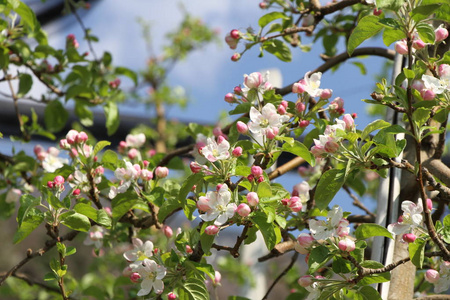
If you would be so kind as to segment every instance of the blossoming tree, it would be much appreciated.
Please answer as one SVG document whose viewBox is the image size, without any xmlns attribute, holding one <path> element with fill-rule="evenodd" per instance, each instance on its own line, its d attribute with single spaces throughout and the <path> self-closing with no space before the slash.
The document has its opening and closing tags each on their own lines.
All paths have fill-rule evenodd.
<svg viewBox="0 0 450 300">
<path fill-rule="evenodd" d="M 230 113 L 236 120 L 222 128 L 188 124 L 185 131 L 195 143 L 177 148 L 174 141 L 182 137 L 165 121 L 164 106 L 181 102 L 171 92 L 164 80 L 170 65 L 213 38 L 213 32 L 197 20 L 187 17 L 178 31 L 168 36 L 174 44 L 160 57 L 151 59 L 142 80 L 154 90 L 149 101 L 156 108 L 155 128 L 137 128 L 114 149 L 108 140 L 97 141 L 87 130 L 93 125 L 91 106 L 103 106 L 108 134 L 113 135 L 119 126 L 118 102 L 127 96 L 120 89 L 120 76 L 128 76 L 137 84 L 138 76 L 128 68 L 112 66 L 110 53 L 99 56 L 79 53 L 76 36 L 68 35 L 65 49 L 55 49 L 50 45 L 32 10 L 24 2 L 8 0 L 1 3 L 0 65 L 19 123 L 22 141 L 30 141 L 35 134 L 51 139 L 67 125 L 68 113 L 60 100 L 73 101 L 80 124 L 69 132 L 53 147 L 34 146 L 34 158 L 21 151 L 11 156 L 1 154 L 0 215 L 4 218 L 16 218 L 18 226 L 12 242 L 17 243 L 30 238 L 36 228 L 45 227 L 48 241 L 31 248 L 9 270 L 1 270 L 0 289 L 7 296 L 24 294 L 13 286 L 22 280 L 43 291 L 42 297 L 69 299 L 109 299 L 144 297 L 155 299 L 210 299 L 206 281 L 214 288 L 221 284 L 221 268 L 207 257 L 218 251 L 237 259 L 243 247 L 254 242 L 259 231 L 267 248 L 267 254 L 258 260 L 264 261 L 293 252 L 291 263 L 272 283 L 264 299 L 268 298 L 273 288 L 294 265 L 300 254 L 306 255 L 307 268 L 296 275 L 290 299 L 382 299 L 374 285 L 392 280 L 391 289 L 399 288 L 390 272 L 408 263 L 415 267 L 408 275 L 419 277 L 415 286 L 402 286 L 404 299 L 411 298 L 415 290 L 425 299 L 427 294 L 446 292 L 450 284 L 450 219 L 445 210 L 450 194 L 449 168 L 441 161 L 445 149 L 448 109 L 450 102 L 450 63 L 448 31 L 450 4 L 445 0 L 342 0 L 323 5 L 318 1 L 293 1 L 271 0 L 260 2 L 260 8 L 268 11 L 258 20 L 259 30 L 232 31 L 224 38 L 231 49 L 244 48 L 231 57 L 238 62 L 249 48 L 258 47 L 284 61 L 291 61 L 291 48 L 307 49 L 301 43 L 301 33 L 324 41 L 326 62 L 313 71 L 303 70 L 304 78 L 286 87 L 273 88 L 269 75 L 250 71 L 224 99 L 235 106 Z M 320 84 L 325 72 L 353 56 L 376 55 L 393 59 L 394 51 L 384 48 L 358 48 L 359 44 L 379 33 L 387 47 L 394 43 L 395 51 L 407 61 L 390 85 L 383 79 L 365 102 L 392 110 L 403 119 L 405 127 L 379 119 L 362 128 L 355 126 L 355 115 L 345 114 L 344 100 Z M 403 187 L 397 221 L 385 227 L 375 223 L 375 214 L 363 206 L 354 193 L 364 196 L 368 187 L 363 174 L 385 177 L 395 168 L 410 173 L 410 184 Z M 368 253 L 374 237 L 394 238 L 407 249 L 407 255 L 386 265 L 370 259 Z M 84 244 L 92 248 L 96 256 L 108 255 L 106 261 L 99 256 L 82 278 L 72 274 L 69 257 L 78 255 L 75 240 L 83 235 Z M 42 126 L 33 110 L 30 118 L 18 110 L 18 100 L 27 98 L 46 103 Z M 344 211 L 333 198 L 342 188 L 367 215 L 360 216 Z M 44 272 L 32 276 L 21 272 L 22 267 L 47 256 L 52 256 Z M 289 192 L 283 185 L 283 175 L 297 167 L 303 180 Z M 175 231 L 165 223 L 175 214 L 184 215 L 192 224 Z M 216 237 L 232 228 L 239 232 L 233 244 L 221 244 Z M 38 81 L 48 89 L 41 99 L 34 99 L 29 90 Z M 268 172 L 283 152 L 293 153 L 296 158 Z M 66 0 L 67 9 L 77 16 L 77 9 L 88 4 Z M 347 51 L 336 55 L 336 43 L 345 38 Z M 89 44 L 98 39 L 85 29 L 85 38 Z M 295 103 L 282 98 L 289 93 L 297 95 Z M 231 294 L 229 299 L 245 299 Z M 184 154 L 190 162 L 180 158 Z"/>
</svg>

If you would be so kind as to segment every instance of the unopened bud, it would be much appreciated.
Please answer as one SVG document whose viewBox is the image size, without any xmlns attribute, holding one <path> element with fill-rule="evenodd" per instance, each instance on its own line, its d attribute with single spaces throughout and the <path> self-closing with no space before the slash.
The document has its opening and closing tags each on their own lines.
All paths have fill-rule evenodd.
<svg viewBox="0 0 450 300">
<path fill-rule="evenodd" d="M 210 235 L 214 235 L 218 233 L 219 232 L 219 228 L 215 225 L 210 225 L 205 228 L 205 234 Z"/>
<path fill-rule="evenodd" d="M 236 212 L 242 217 L 246 217 L 250 214 L 251 210 L 249 206 L 247 204 L 243 203 L 242 203 L 236 208 Z"/>
</svg>

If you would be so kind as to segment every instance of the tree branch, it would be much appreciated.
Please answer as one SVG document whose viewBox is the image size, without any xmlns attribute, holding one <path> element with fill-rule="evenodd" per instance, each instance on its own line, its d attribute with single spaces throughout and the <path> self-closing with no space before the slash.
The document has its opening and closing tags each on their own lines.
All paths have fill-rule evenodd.
<svg viewBox="0 0 450 300">
<path fill-rule="evenodd" d="M 296 251 L 292 257 L 291 261 L 289 264 L 280 274 L 274 281 L 271 285 L 262 299 L 263 300 L 267 299 L 268 296 L 274 287 L 282 277 L 286 275 L 288 271 L 292 268 L 298 257 L 299 253 L 297 252 Z"/>
</svg>

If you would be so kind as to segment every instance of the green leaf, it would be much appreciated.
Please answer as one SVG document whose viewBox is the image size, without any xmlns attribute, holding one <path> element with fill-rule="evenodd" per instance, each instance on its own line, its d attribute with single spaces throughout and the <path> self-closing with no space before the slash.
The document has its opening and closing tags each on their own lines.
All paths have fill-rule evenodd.
<svg viewBox="0 0 450 300">
<path fill-rule="evenodd" d="M 272 54 L 282 61 L 286 62 L 290 62 L 292 60 L 292 56 L 291 52 L 289 48 L 283 41 L 275 39 L 266 42 L 262 45 L 263 49 Z"/>
<path fill-rule="evenodd" d="M 251 218 L 257 227 L 261 232 L 268 250 L 272 250 L 275 246 L 277 244 L 281 241 L 281 233 L 279 227 L 272 223 L 267 223 L 267 215 L 260 211 L 255 213 L 255 215 Z"/>
<path fill-rule="evenodd" d="M 58 100 L 54 100 L 47 104 L 44 114 L 44 122 L 47 129 L 52 132 L 58 132 L 62 130 L 65 126 L 67 122 L 69 115 L 65 108 L 63 106 Z"/>
<path fill-rule="evenodd" d="M 386 46 L 390 46 L 392 43 L 400 40 L 406 38 L 406 36 L 404 32 L 402 30 L 398 29 L 394 29 L 386 28 L 383 32 L 383 41 Z"/>
<path fill-rule="evenodd" d="M 68 212 L 61 214 L 60 217 L 61 223 L 70 228 L 74 230 L 86 232 L 90 229 L 91 225 L 89 220 L 86 216 L 81 214 L 74 211 L 68 211 Z"/>
<path fill-rule="evenodd" d="M 289 19 L 289 17 L 283 13 L 279 12 L 271 12 L 261 17 L 258 22 L 259 26 L 262 28 L 264 27 L 271 22 L 277 19 Z"/>
<path fill-rule="evenodd" d="M 416 26 L 416 28 L 418 33 L 421 40 L 425 42 L 425 43 L 434 44 L 435 40 L 435 34 L 434 29 L 430 24 L 422 23 L 421 23 Z"/>
<path fill-rule="evenodd" d="M 270 197 L 272 196 L 272 192 L 270 186 L 267 182 L 262 182 L 258 185 L 257 192 L 257 193 L 260 198 L 265 197 Z"/>
<path fill-rule="evenodd" d="M 93 156 L 96 156 L 99 151 L 100 151 L 107 146 L 108 146 L 112 143 L 108 141 L 99 141 L 95 146 L 93 152 Z"/>
<path fill-rule="evenodd" d="M 36 214 L 30 215 L 29 215 L 23 219 L 21 224 L 18 230 L 14 235 L 13 239 L 13 243 L 16 244 L 20 242 L 24 239 L 41 224 L 44 220 L 44 216 L 42 212 L 36 210 Z"/>
<path fill-rule="evenodd" d="M 205 254 L 210 255 L 210 249 L 214 241 L 215 237 L 215 235 L 209 235 L 204 232 L 206 228 L 208 225 L 208 223 L 204 223 L 201 229 L 200 241 L 202 248 L 205 253 Z"/>
<path fill-rule="evenodd" d="M 361 75 L 366 75 L 367 73 L 367 72 L 366 68 L 364 64 L 360 62 L 352 62 L 352 64 L 356 66 L 360 71 Z"/>
<path fill-rule="evenodd" d="M 361 140 L 366 140 L 366 139 L 370 134 L 371 133 L 376 130 L 382 129 L 391 125 L 390 123 L 383 120 L 377 120 L 367 125 L 367 126 L 363 131 L 361 135 Z"/>
<path fill-rule="evenodd" d="M 111 170 L 115 170 L 118 162 L 118 156 L 116 152 L 111 150 L 107 150 L 103 153 L 102 158 L 102 164 L 106 167 Z"/>
<path fill-rule="evenodd" d="M 87 86 L 83 85 L 71 85 L 67 90 L 65 96 L 65 100 L 67 101 L 70 99 L 78 97 L 88 98 L 92 98 L 94 97 L 94 93 L 93 89 Z"/>
<path fill-rule="evenodd" d="M 116 67 L 115 72 L 117 74 L 123 75 L 128 77 L 132 80 L 136 86 L 138 83 L 138 79 L 137 74 L 133 71 L 127 68 L 123 67 Z"/>
<path fill-rule="evenodd" d="M 428 120 L 430 116 L 430 109 L 424 108 L 419 108 L 415 110 L 413 114 L 413 119 L 419 128 L 428 121 Z"/>
<path fill-rule="evenodd" d="M 75 113 L 78 117 L 80 119 L 80 123 L 84 126 L 89 127 L 93 125 L 93 113 L 92 111 L 88 109 L 87 105 L 85 105 L 80 101 L 76 100 L 78 101 L 75 101 Z"/>
<path fill-rule="evenodd" d="M 112 215 L 114 220 L 118 220 L 119 219 L 131 209 L 136 203 L 138 199 L 136 195 L 129 191 L 126 192 L 122 194 L 118 194 L 112 201 Z"/>
<path fill-rule="evenodd" d="M 384 236 L 393 239 L 392 234 L 384 227 L 377 224 L 364 223 L 357 227 L 356 231 L 355 232 L 355 236 L 358 240 L 365 239 L 375 236 Z"/>
<path fill-rule="evenodd" d="M 423 264 L 424 256 L 424 252 L 426 244 L 426 241 L 422 239 L 418 238 L 413 242 L 415 243 L 410 243 L 408 246 L 409 254 L 411 261 L 416 267 L 421 269 Z"/>
<path fill-rule="evenodd" d="M 377 8 L 380 9 L 388 9 L 394 11 L 396 11 L 403 5 L 404 1 L 405 0 L 376 0 Z"/>
<path fill-rule="evenodd" d="M 378 292 L 378 291 L 371 286 L 363 286 L 362 288 L 358 290 L 358 291 L 364 300 L 383 300 Z"/>
<path fill-rule="evenodd" d="M 161 222 L 163 222 L 166 217 L 171 213 L 177 209 L 182 207 L 181 203 L 179 202 L 177 198 L 173 197 L 169 197 L 166 201 L 165 200 L 159 210 L 158 215 L 158 220 Z"/>
<path fill-rule="evenodd" d="M 441 4 L 433 4 L 431 5 L 421 5 L 414 8 L 410 14 L 413 20 L 417 23 L 425 19 L 435 12 L 435 11 L 441 7 Z"/>
<path fill-rule="evenodd" d="M 245 297 L 237 296 L 229 296 L 227 300 L 252 300 L 250 299 Z"/>
<path fill-rule="evenodd" d="M 27 216 L 31 209 L 39 205 L 40 203 L 40 199 L 28 194 L 26 194 L 20 197 L 20 207 L 18 211 L 17 217 L 17 221 L 19 226 L 20 227 L 23 221 Z"/>
<path fill-rule="evenodd" d="M 209 300 L 209 294 L 207 290 L 203 280 L 196 278 L 190 277 L 192 278 L 188 278 L 185 282 L 180 281 L 178 287 L 179 295 L 178 295 L 180 300 Z"/>
<path fill-rule="evenodd" d="M 282 147 L 282 151 L 289 152 L 297 156 L 301 157 L 312 166 L 316 165 L 315 164 L 315 158 L 306 146 L 300 142 L 295 140 L 292 145 L 288 144 L 289 143 L 284 143 Z"/>
<path fill-rule="evenodd" d="M 21 18 L 21 23 L 29 27 L 30 31 L 30 32 L 34 32 L 38 30 L 39 30 L 40 26 L 35 14 L 31 8 L 24 3 L 20 1 L 20 5 L 16 8 L 14 8 L 14 10 Z"/>
<path fill-rule="evenodd" d="M 414 71 L 407 68 L 403 68 L 403 73 L 404 73 L 406 78 L 408 79 L 412 79 L 411 80 L 415 78 L 415 75 Z"/>
<path fill-rule="evenodd" d="M 331 258 L 332 257 L 327 247 L 323 246 L 319 246 L 314 248 L 313 248 L 309 255 L 308 262 L 309 269 L 308 272 L 312 274 L 312 273 L 316 272 L 319 268 L 326 264 Z"/>
<path fill-rule="evenodd" d="M 182 186 L 181 187 L 179 192 L 178 199 L 179 203 L 181 203 L 186 216 L 189 220 L 193 220 L 195 217 L 192 216 L 192 210 L 190 209 L 189 208 L 187 196 L 191 190 L 193 186 L 200 182 L 203 178 L 203 174 L 199 173 L 198 173 L 190 175 L 185 181 L 184 181 Z"/>
<path fill-rule="evenodd" d="M 245 102 L 235 106 L 237 107 L 233 110 L 229 111 L 229 115 L 231 115 L 247 113 L 249 112 L 252 105 L 250 102 Z"/>
<path fill-rule="evenodd" d="M 32 86 L 33 82 L 31 75 L 23 73 L 19 75 L 19 87 L 17 95 L 18 98 L 25 96 L 30 90 Z"/>
<path fill-rule="evenodd" d="M 356 27 L 353 31 L 349 39 L 347 47 L 347 51 L 349 55 L 352 55 L 353 51 L 364 41 L 368 39 L 378 33 L 384 26 L 378 23 L 379 17 L 373 15 L 369 15 L 362 18 L 359 22 Z"/>
<path fill-rule="evenodd" d="M 108 135 L 110 136 L 116 132 L 120 124 L 120 121 L 118 108 L 116 103 L 111 101 L 108 101 L 104 107 L 104 109 L 106 120 L 106 126 Z"/>
<path fill-rule="evenodd" d="M 345 170 L 341 169 L 330 169 L 323 174 L 320 179 L 316 189 L 315 196 L 315 201 L 318 208 L 322 210 L 327 208 L 328 205 L 336 194 L 340 189 L 343 185 L 345 181 Z"/>
</svg>

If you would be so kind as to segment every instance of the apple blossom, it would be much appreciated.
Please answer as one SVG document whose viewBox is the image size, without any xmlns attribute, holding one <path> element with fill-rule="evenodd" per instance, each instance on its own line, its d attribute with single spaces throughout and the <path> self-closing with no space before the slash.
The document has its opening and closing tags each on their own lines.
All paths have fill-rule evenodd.
<svg viewBox="0 0 450 300">
<path fill-rule="evenodd" d="M 231 29 L 230 36 L 235 39 L 240 39 L 241 37 L 241 35 L 239 31 L 240 30 L 234 29 L 232 31 Z"/>
<path fill-rule="evenodd" d="M 210 225 L 205 228 L 205 233 L 208 235 L 214 235 L 218 233 L 220 228 L 215 225 Z"/>
<path fill-rule="evenodd" d="M 78 189 L 74 189 L 72 193 L 73 196 L 77 196 L 80 195 L 81 191 L 81 190 L 77 188 Z"/>
<path fill-rule="evenodd" d="M 231 58 L 231 60 L 235 62 L 239 60 L 241 56 L 239 53 L 234 53 Z"/>
<path fill-rule="evenodd" d="M 169 239 L 173 236 L 173 231 L 171 227 L 167 225 L 164 225 L 163 228 L 163 232 L 165 236 Z"/>
<path fill-rule="evenodd" d="M 310 72 L 307 72 L 304 76 L 304 81 L 302 82 L 304 91 L 310 95 L 312 97 L 317 97 L 321 95 L 323 90 L 319 88 L 320 86 L 322 73 L 318 72 L 310 74 Z"/>
<path fill-rule="evenodd" d="M 277 108 L 277 112 L 281 115 L 287 114 L 286 113 L 286 108 L 282 105 L 280 104 Z"/>
<path fill-rule="evenodd" d="M 408 243 L 412 243 L 416 240 L 417 236 L 412 233 L 405 233 L 404 235 L 403 233 L 402 239 L 404 242 Z"/>
<path fill-rule="evenodd" d="M 22 194 L 21 190 L 14 188 L 10 188 L 12 189 L 9 189 L 6 195 L 5 200 L 6 203 L 14 203 L 18 202 Z"/>
<path fill-rule="evenodd" d="M 249 124 L 249 128 L 252 133 L 256 136 L 270 136 L 278 133 L 279 128 L 281 127 L 283 123 L 289 120 L 289 116 L 285 115 L 279 115 L 276 110 L 274 104 L 269 103 L 264 106 L 260 113 L 254 106 L 250 110 L 250 117 L 251 121 Z"/>
<path fill-rule="evenodd" d="M 309 220 L 309 226 L 312 236 L 317 240 L 325 240 L 334 236 L 340 236 L 348 230 L 348 222 L 340 222 L 347 219 L 343 219 L 343 210 L 338 206 L 336 205 L 328 212 L 326 221 L 322 220 Z"/>
<path fill-rule="evenodd" d="M 439 77 L 444 78 L 450 78 L 450 65 L 448 64 L 440 64 L 438 68 L 438 73 Z"/>
<path fill-rule="evenodd" d="M 157 178 L 163 178 L 167 177 L 169 173 L 169 169 L 166 167 L 158 166 L 155 170 L 155 174 Z"/>
<path fill-rule="evenodd" d="M 139 152 L 136 148 L 131 148 L 128 152 L 127 154 L 128 158 L 133 159 L 137 158 L 138 157 L 140 153 Z"/>
<path fill-rule="evenodd" d="M 262 176 L 263 175 L 263 171 L 261 167 L 259 166 L 252 166 L 251 169 L 251 174 L 256 177 Z"/>
<path fill-rule="evenodd" d="M 435 31 L 435 42 L 439 42 L 443 41 L 448 38 L 449 33 L 447 29 L 441 24 Z"/>
<path fill-rule="evenodd" d="M 355 243 L 352 239 L 348 238 L 344 238 L 338 242 L 338 246 L 341 251 L 348 252 L 352 252 L 356 247 Z"/>
<path fill-rule="evenodd" d="M 147 258 L 150 258 L 153 254 L 153 249 L 154 247 L 152 242 L 147 240 L 144 244 L 141 239 L 137 238 L 132 238 L 132 243 L 134 248 L 123 253 L 124 258 L 128 261 L 130 262 L 141 261 Z"/>
<path fill-rule="evenodd" d="M 143 296 L 148 295 L 153 288 L 156 294 L 161 294 L 164 289 L 164 284 L 162 280 L 166 274 L 166 268 L 157 264 L 155 261 L 146 258 L 138 264 L 133 264 L 131 265 L 134 271 L 140 274 L 142 280 L 141 284 L 141 288 L 136 295 Z"/>
<path fill-rule="evenodd" d="M 141 278 L 140 274 L 136 272 L 132 272 L 134 273 L 131 273 L 129 277 L 132 282 L 134 283 L 138 283 Z"/>
<path fill-rule="evenodd" d="M 228 141 L 224 138 L 221 135 L 216 142 L 214 139 L 208 137 L 206 145 L 202 148 L 201 149 L 201 153 L 208 161 L 213 162 L 217 161 L 218 160 L 224 160 L 229 158 L 230 157 L 229 148 L 230 150 L 230 145 Z"/>
<path fill-rule="evenodd" d="M 245 74 L 244 77 L 244 84 L 247 88 L 251 89 L 253 88 L 257 89 L 258 88 L 264 84 L 264 82 L 262 74 L 258 72 L 254 72 L 249 75 Z"/>
<path fill-rule="evenodd" d="M 59 150 L 53 147 L 50 147 L 47 153 L 47 154 L 42 162 L 42 168 L 49 173 L 53 173 L 58 169 L 63 168 L 64 164 L 68 164 L 68 160 L 63 158 L 58 157 L 59 153 Z"/>
<path fill-rule="evenodd" d="M 433 208 L 433 203 L 431 199 L 429 197 L 427 200 L 426 198 L 427 207 L 430 212 Z"/>
<path fill-rule="evenodd" d="M 407 55 L 408 53 L 408 49 L 407 45 L 406 40 L 401 40 L 397 42 L 396 42 L 394 47 L 396 52 L 402 55 Z"/>
<path fill-rule="evenodd" d="M 88 139 L 88 135 L 84 132 L 79 132 L 76 137 L 76 143 L 85 143 Z"/>
<path fill-rule="evenodd" d="M 320 97 L 322 99 L 327 99 L 331 98 L 332 94 L 332 90 L 330 89 L 323 89 L 321 94 Z"/>
<path fill-rule="evenodd" d="M 247 200 L 250 206 L 257 206 L 259 202 L 259 198 L 256 192 L 249 192 L 246 197 Z"/>
<path fill-rule="evenodd" d="M 336 113 L 340 115 L 344 113 L 344 100 L 340 97 L 336 97 L 330 104 L 328 108 L 331 112 Z"/>
<path fill-rule="evenodd" d="M 300 94 L 304 92 L 305 92 L 306 88 L 306 84 L 304 79 L 301 79 L 300 81 L 293 84 L 292 89 L 292 93 L 296 94 Z"/>
<path fill-rule="evenodd" d="M 71 144 L 71 145 L 76 143 L 76 140 L 78 135 L 78 131 L 72 129 L 72 130 L 69 131 L 66 135 L 66 139 L 69 144 Z"/>
<path fill-rule="evenodd" d="M 99 249 L 102 247 L 103 243 L 103 228 L 99 226 L 95 225 L 89 229 L 88 234 L 84 242 L 85 245 L 95 245 L 93 246 L 97 249 Z"/>
<path fill-rule="evenodd" d="M 302 128 L 306 128 L 310 123 L 310 121 L 308 120 L 300 120 L 299 123 L 299 127 Z"/>
<path fill-rule="evenodd" d="M 428 282 L 432 283 L 436 283 L 440 279 L 440 275 L 439 272 L 433 269 L 428 269 L 425 274 L 425 278 Z"/>
<path fill-rule="evenodd" d="M 134 148 L 138 148 L 142 147 L 145 143 L 146 141 L 146 137 L 144 133 L 139 133 L 139 134 L 132 135 L 134 134 L 128 134 L 126 137 L 126 143 L 127 147 Z"/>
<path fill-rule="evenodd" d="M 153 177 L 153 172 L 149 171 L 151 170 L 146 169 L 142 169 L 141 173 L 140 174 L 140 178 L 145 181 L 148 181 L 152 179 Z"/>
<path fill-rule="evenodd" d="M 242 90 L 240 86 L 235 86 L 233 90 L 234 94 L 238 95 L 242 95 Z"/>
<path fill-rule="evenodd" d="M 231 199 L 231 193 L 228 189 L 228 185 L 223 184 L 218 191 L 210 191 L 206 194 L 206 198 L 209 201 L 205 201 L 201 204 L 205 204 L 208 208 L 205 214 L 201 214 L 200 217 L 203 220 L 207 222 L 214 221 L 214 225 L 218 226 L 222 225 L 227 222 L 227 220 L 233 216 L 236 209 L 236 204 L 230 203 Z"/>
<path fill-rule="evenodd" d="M 388 225 L 387 229 L 394 235 L 402 235 L 406 233 L 411 233 L 411 231 L 417 227 L 421 226 L 423 217 L 422 215 L 423 209 L 421 199 L 419 199 L 417 204 L 407 200 L 402 202 L 401 207 L 403 211 L 403 215 L 399 217 L 399 222 Z"/>
<path fill-rule="evenodd" d="M 237 148 L 233 149 L 232 154 L 235 157 L 240 157 L 242 155 L 243 151 L 244 150 L 240 147 L 235 147 Z"/>
<path fill-rule="evenodd" d="M 228 33 L 225 37 L 225 41 L 230 48 L 231 49 L 236 49 L 238 44 L 239 40 L 232 37 L 230 33 Z"/>
<path fill-rule="evenodd" d="M 242 134 L 246 134 L 248 131 L 248 127 L 244 122 L 240 121 L 239 121 L 236 123 L 237 131 Z"/>
<path fill-rule="evenodd" d="M 381 15 L 383 11 L 381 10 L 383 9 L 380 9 L 374 8 L 373 13 L 373 15 L 377 16 Z"/>
<path fill-rule="evenodd" d="M 242 217 L 246 217 L 250 214 L 251 210 L 249 206 L 247 205 L 248 204 L 243 203 L 239 204 L 235 211 Z"/>
<path fill-rule="evenodd" d="M 349 131 L 352 131 L 355 127 L 355 125 L 353 117 L 349 114 L 345 114 L 343 117 L 343 121 L 345 122 L 345 129 Z"/>
<path fill-rule="evenodd" d="M 178 297 L 172 292 L 169 292 L 167 295 L 168 300 L 174 300 Z"/>
<path fill-rule="evenodd" d="M 304 275 L 298 279 L 298 284 L 303 287 L 307 287 L 311 285 L 313 283 L 312 279 L 315 278 L 311 275 Z"/>
</svg>

